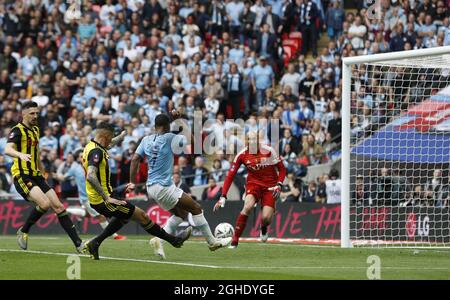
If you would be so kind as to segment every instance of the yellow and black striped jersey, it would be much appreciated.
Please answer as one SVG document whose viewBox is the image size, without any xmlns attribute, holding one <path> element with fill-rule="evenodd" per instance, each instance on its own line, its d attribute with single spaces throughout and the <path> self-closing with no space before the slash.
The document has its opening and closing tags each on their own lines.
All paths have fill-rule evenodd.
<svg viewBox="0 0 450 300">
<path fill-rule="evenodd" d="M 83 153 L 82 160 L 83 158 L 83 166 L 87 174 L 88 166 L 94 166 L 98 169 L 97 176 L 100 183 L 105 194 L 109 196 L 113 191 L 110 180 L 110 171 L 108 163 L 109 156 L 107 150 L 99 144 L 92 139 L 85 147 Z M 86 185 L 86 190 L 89 200 L 91 204 L 99 204 L 103 202 L 103 198 L 99 195 L 89 182 L 87 180 Z"/>
<path fill-rule="evenodd" d="M 17 151 L 22 153 L 31 155 L 31 160 L 28 162 L 21 160 L 18 158 L 14 158 L 14 162 L 11 171 L 13 177 L 17 177 L 22 175 L 37 176 L 42 176 L 39 167 L 39 145 L 40 131 L 38 127 L 34 126 L 30 128 L 26 126 L 22 123 L 18 123 L 17 125 L 13 127 L 9 135 L 8 143 L 14 143 Z"/>
</svg>

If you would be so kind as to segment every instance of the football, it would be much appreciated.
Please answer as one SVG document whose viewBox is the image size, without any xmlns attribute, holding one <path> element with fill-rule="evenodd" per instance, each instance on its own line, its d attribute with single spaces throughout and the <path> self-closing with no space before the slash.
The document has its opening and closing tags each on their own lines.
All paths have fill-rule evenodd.
<svg viewBox="0 0 450 300">
<path fill-rule="evenodd" d="M 223 238 L 232 237 L 234 233 L 234 228 L 231 224 L 227 223 L 221 223 L 217 225 L 215 229 L 214 234 L 216 238 Z"/>
</svg>

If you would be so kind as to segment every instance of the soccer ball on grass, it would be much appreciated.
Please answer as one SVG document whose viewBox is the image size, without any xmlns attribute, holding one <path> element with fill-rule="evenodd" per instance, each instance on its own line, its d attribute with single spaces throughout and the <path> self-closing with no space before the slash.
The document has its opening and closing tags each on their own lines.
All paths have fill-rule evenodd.
<svg viewBox="0 0 450 300">
<path fill-rule="evenodd" d="M 234 229 L 232 225 L 228 223 L 221 223 L 217 225 L 214 232 L 215 237 L 220 239 L 224 238 L 231 237 L 234 235 Z"/>
</svg>

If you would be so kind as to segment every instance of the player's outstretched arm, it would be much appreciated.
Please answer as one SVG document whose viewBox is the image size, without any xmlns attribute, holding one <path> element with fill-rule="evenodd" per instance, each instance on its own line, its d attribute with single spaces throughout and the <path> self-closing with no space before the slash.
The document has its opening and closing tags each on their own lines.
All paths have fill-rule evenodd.
<svg viewBox="0 0 450 300">
<path fill-rule="evenodd" d="M 109 144 L 108 148 L 112 148 L 113 147 L 119 143 L 123 140 L 127 133 L 125 130 L 123 131 L 117 136 L 112 139 L 110 145 Z"/>
<path fill-rule="evenodd" d="M 286 169 L 281 159 L 280 159 L 277 164 L 278 174 L 278 182 L 276 186 L 269 188 L 269 190 L 273 191 L 273 194 L 275 198 L 279 198 L 280 197 L 283 184 L 284 181 L 286 176 Z"/>
<path fill-rule="evenodd" d="M 131 184 L 136 184 L 136 177 L 140 162 L 141 162 L 142 158 L 139 154 L 135 153 L 132 158 L 130 166 L 130 180 Z M 129 188 L 132 189 L 132 187 Z"/>
<path fill-rule="evenodd" d="M 191 144 L 193 140 L 194 142 L 194 135 L 191 130 L 187 124 L 183 122 L 184 123 L 176 123 L 179 125 L 183 124 L 182 125 L 184 131 L 188 131 L 190 134 L 190 138 Z M 181 116 L 180 112 L 174 109 L 170 112 L 170 114 L 172 118 L 172 122 L 173 122 L 180 118 Z M 177 133 L 178 134 L 182 133 L 181 132 Z"/>
<path fill-rule="evenodd" d="M 278 170 L 279 175 L 278 182 L 279 182 L 283 183 L 285 179 L 287 171 L 281 159 L 280 160 L 276 165 Z"/>
<path fill-rule="evenodd" d="M 233 181 L 235 175 L 239 169 L 239 168 L 241 164 L 241 157 L 242 156 L 238 155 L 233 162 L 227 175 L 224 182 L 222 190 L 222 195 L 213 208 L 213 212 L 225 206 L 226 198 L 227 200 L 226 196 L 231 185 Z"/>
<path fill-rule="evenodd" d="M 105 193 L 97 176 L 98 168 L 94 166 L 88 166 L 87 176 L 87 180 L 98 194 L 102 197 L 105 202 L 109 202 L 118 205 L 124 205 L 127 203 L 124 201 L 118 200 L 110 197 Z"/>
</svg>

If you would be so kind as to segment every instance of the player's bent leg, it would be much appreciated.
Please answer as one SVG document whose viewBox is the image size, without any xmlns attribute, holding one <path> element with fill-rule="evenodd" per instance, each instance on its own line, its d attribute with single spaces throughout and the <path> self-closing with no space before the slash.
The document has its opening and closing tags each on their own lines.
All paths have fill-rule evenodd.
<svg viewBox="0 0 450 300">
<path fill-rule="evenodd" d="M 234 234 L 232 240 L 231 244 L 231 248 L 236 248 L 238 245 L 240 237 L 245 229 L 249 214 L 251 213 L 251 211 L 256 203 L 256 199 L 254 195 L 252 194 L 248 194 L 245 198 L 244 206 L 241 212 L 236 221 Z"/>
<path fill-rule="evenodd" d="M 175 207 L 192 214 L 193 215 L 198 215 L 203 213 L 201 205 L 190 196 L 187 194 L 183 192 L 179 198 L 179 200 Z"/>
<path fill-rule="evenodd" d="M 35 203 L 36 205 L 32 210 L 29 215 L 25 223 L 22 227 L 18 229 L 17 234 L 17 240 L 18 244 L 21 249 L 26 250 L 28 246 L 29 231 L 32 226 L 47 212 L 50 207 L 50 202 L 49 200 L 38 186 L 34 186 L 29 192 L 27 199 L 31 202 Z"/>
<path fill-rule="evenodd" d="M 260 240 L 265 243 L 268 239 L 268 226 L 271 224 L 272 220 L 275 210 L 273 207 L 269 206 L 263 206 L 262 213 L 261 227 L 260 236 Z"/>
<path fill-rule="evenodd" d="M 172 208 L 174 209 L 168 210 L 173 214 L 166 222 L 163 228 L 166 232 L 172 235 L 176 234 L 176 230 L 181 223 L 187 218 L 188 212 L 184 210 L 177 207 Z M 155 237 L 150 239 L 149 243 L 153 250 L 155 255 L 162 259 L 166 258 L 165 252 L 163 246 L 163 242 L 159 237 Z"/>
<path fill-rule="evenodd" d="M 102 242 L 107 238 L 112 235 L 123 227 L 131 218 L 135 211 L 136 207 L 130 203 L 126 203 L 126 205 L 121 206 L 105 202 L 97 204 L 92 204 L 91 207 L 100 215 L 102 215 L 111 219 L 109 223 L 105 229 L 99 235 L 92 239 L 88 241 L 84 244 L 83 253 L 89 253 L 93 259 L 98 260 L 99 258 L 99 248 Z"/>
<path fill-rule="evenodd" d="M 81 252 L 83 247 L 82 241 L 77 232 L 75 226 L 70 218 L 68 213 L 56 194 L 56 192 L 52 189 L 47 190 L 49 191 L 44 191 L 46 195 L 50 201 L 50 205 L 51 207 L 57 215 L 60 224 L 70 238 L 77 249 L 78 252 Z"/>
<path fill-rule="evenodd" d="M 94 260 L 99 260 L 99 248 L 102 242 L 107 238 L 122 228 L 126 224 L 128 223 L 128 219 L 122 219 L 119 217 L 112 217 L 108 225 L 103 231 L 103 232 L 94 238 L 84 244 L 83 252 L 88 252 Z"/>
<path fill-rule="evenodd" d="M 174 236 L 174 235 L 169 234 L 157 224 L 153 222 L 143 210 L 137 207 L 136 208 L 132 216 L 132 220 L 136 221 L 142 226 L 145 231 L 152 235 L 160 238 L 168 242 L 173 246 L 179 249 L 183 244 L 190 236 L 192 232 L 192 227 L 189 227 L 178 235 Z"/>
<path fill-rule="evenodd" d="M 49 189 L 49 190 L 45 192 L 45 194 L 50 201 L 50 205 L 53 211 L 57 214 L 61 213 L 65 211 L 65 207 L 64 206 L 59 199 L 56 193 L 53 189 Z"/>
<path fill-rule="evenodd" d="M 220 239 L 216 239 L 212 233 L 208 222 L 204 216 L 202 209 L 199 203 L 192 199 L 192 197 L 187 194 L 182 192 L 176 207 L 191 213 L 193 221 L 195 227 L 201 230 L 208 244 L 209 250 L 214 251 L 220 248 L 228 246 L 231 241 L 231 238 Z"/>
<path fill-rule="evenodd" d="M 109 224 L 109 223 L 105 216 L 99 214 L 93 217 L 100 225 L 104 230 Z M 125 236 L 120 235 L 116 232 L 112 234 L 113 239 L 116 240 L 125 240 L 128 238 Z"/>
<path fill-rule="evenodd" d="M 102 228 L 105 229 L 109 224 L 107 218 L 103 215 L 99 213 L 94 209 L 93 209 L 88 200 L 82 202 L 84 203 L 82 204 L 88 215 L 92 217 L 97 220 Z M 124 240 L 127 238 L 124 236 L 119 235 L 115 231 L 112 235 L 115 240 Z"/>
</svg>

